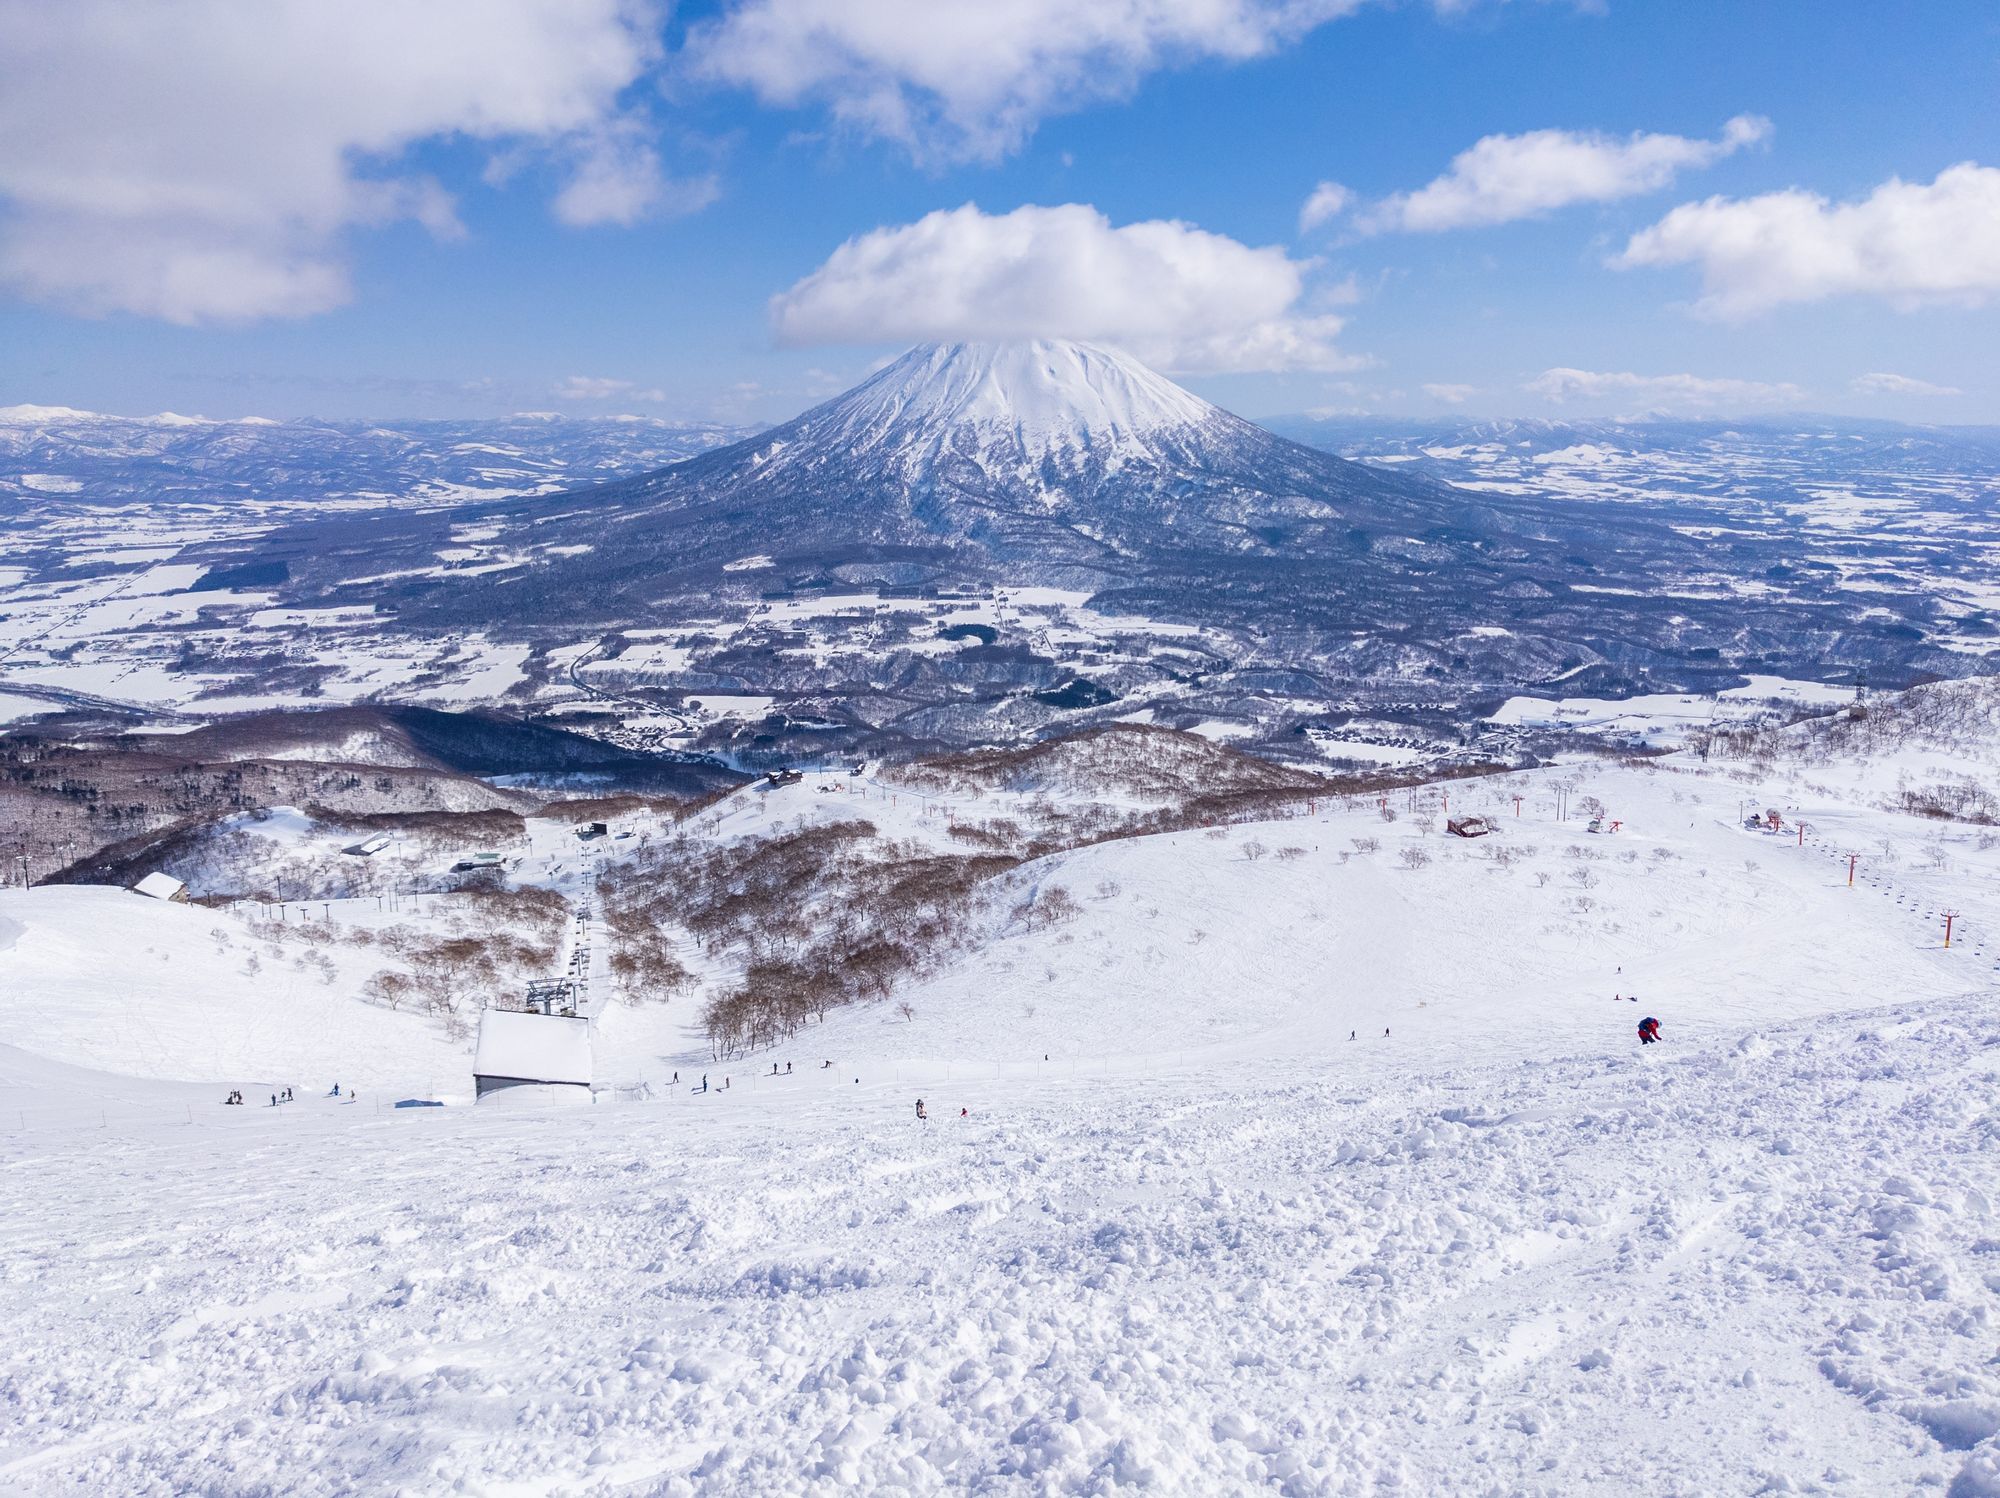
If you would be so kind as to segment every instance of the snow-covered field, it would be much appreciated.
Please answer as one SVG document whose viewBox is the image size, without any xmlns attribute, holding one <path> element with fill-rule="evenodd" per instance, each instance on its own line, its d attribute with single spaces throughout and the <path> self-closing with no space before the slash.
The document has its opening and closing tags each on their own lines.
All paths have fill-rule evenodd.
<svg viewBox="0 0 2000 1498">
<path fill-rule="evenodd" d="M 598 1107 L 395 1109 L 406 1095 L 464 1095 L 466 1042 L 353 997 L 367 964 L 330 942 L 326 965 L 276 965 L 255 922 L 110 891 L 44 889 L 0 895 L 0 1325 L 0 1492 L 175 1494 L 1073 1493 L 1515 1494 L 2000 1493 L 2000 1116 L 1999 839 L 1774 769 L 1675 761 L 1659 768 L 1591 764 L 1448 785 L 1266 823 L 1105 842 L 1016 870 L 967 953 L 890 1004 L 842 1010 L 773 1054 L 708 1063 L 687 1000 L 602 1013 Z M 887 837 L 943 847 L 951 822 L 1021 815 L 1040 792 L 926 795 L 876 779 L 829 776 L 729 799 L 690 828 L 715 840 L 864 815 Z M 523 877 L 573 881 L 580 857 L 564 829 L 535 824 Z M 1077 900 L 1075 918 L 1028 929 L 1009 913 L 1025 894 L 1059 885 Z M 1443 794 L 1501 826 L 1473 843 L 1442 834 Z M 294 1082 L 301 1102 L 225 1109 L 222 1091 Z M 1632 1031 L 1642 1014 L 1665 1021 L 1666 1042 L 1641 1050 Z M 1746 832 L 1744 813 L 1779 808 L 1784 835 Z M 1589 796 L 1619 831 L 1582 831 Z"/>
</svg>

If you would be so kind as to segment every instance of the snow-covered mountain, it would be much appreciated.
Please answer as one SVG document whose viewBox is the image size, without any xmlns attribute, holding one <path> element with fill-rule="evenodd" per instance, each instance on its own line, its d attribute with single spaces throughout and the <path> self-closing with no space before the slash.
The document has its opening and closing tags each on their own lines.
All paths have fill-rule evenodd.
<svg viewBox="0 0 2000 1498">
<path fill-rule="evenodd" d="M 960 548 L 966 563 L 1085 566 L 1118 574 L 1157 551 L 1194 545 L 1235 553 L 1311 547 L 1320 528 L 1367 516 L 1403 531 L 1430 527 L 1445 517 L 1438 485 L 1418 485 L 1307 449 L 1212 405 L 1121 354 L 1086 344 L 1038 342 L 920 346 L 852 390 L 768 432 L 653 476 L 579 495 L 573 505 L 535 506 L 536 524 L 618 525 L 640 547 L 670 524 L 675 558 L 767 549 L 773 535 L 822 555 L 843 545 Z"/>
<path fill-rule="evenodd" d="M 1119 353 L 1087 345 L 1047 341 L 1004 345 L 960 344 L 918 348 L 850 391 L 758 436 L 646 476 L 568 495 L 498 505 L 481 519 L 570 552 L 519 578 L 536 596 L 628 610 L 695 587 L 730 585 L 729 564 L 748 556 L 769 557 L 780 577 L 895 584 L 1060 584 L 1097 591 L 1112 587 L 1205 588 L 1246 568 L 1267 588 L 1306 568 L 1316 593 L 1327 594 L 1326 563 L 1337 559 L 1350 593 L 1380 593 L 1392 578 L 1470 568 L 1472 587 L 1543 586 L 1561 569 L 1554 536 L 1568 531 L 1584 545 L 1594 522 L 1581 513 L 1533 517 L 1533 541 L 1491 544 L 1508 527 L 1480 500 L 1429 480 L 1385 471 L 1302 446 L 1210 404 Z M 454 610 L 489 608 L 500 587 L 462 588 L 448 580 L 428 593 Z M 387 537 L 374 530 L 354 553 L 376 574 Z M 347 564 L 319 535 L 310 561 L 323 573 Z M 1650 539 L 1655 557 L 1686 549 L 1664 528 Z M 415 522 L 410 535 L 428 548 L 438 533 Z"/>
</svg>

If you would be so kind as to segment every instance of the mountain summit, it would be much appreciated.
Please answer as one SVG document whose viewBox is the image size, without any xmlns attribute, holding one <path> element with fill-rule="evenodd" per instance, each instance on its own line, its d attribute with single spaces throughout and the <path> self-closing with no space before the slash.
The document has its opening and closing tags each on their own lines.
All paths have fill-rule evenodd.
<svg viewBox="0 0 2000 1498">
<path fill-rule="evenodd" d="M 913 349 L 851 390 L 744 445 L 756 463 L 755 483 L 768 486 L 798 472 L 813 478 L 833 463 L 855 480 L 944 498 L 956 492 L 976 496 L 984 507 L 1026 503 L 1038 514 L 1095 506 L 1105 479 L 1114 476 L 1127 488 L 1165 474 L 1199 483 L 1202 475 L 1267 467 L 1275 449 L 1292 445 L 1202 399 L 1121 353 L 1087 344 L 1040 340 L 1027 342 L 936 344 Z"/>
<path fill-rule="evenodd" d="M 1025 457 L 1093 449 L 1143 450 L 1152 441 L 1175 438 L 1226 417 L 1226 413 L 1120 353 L 1086 344 L 1040 340 L 1031 342 L 938 344 L 914 348 L 859 386 L 803 417 L 821 437 L 847 442 L 855 451 L 888 440 L 914 453 L 952 448 L 955 433 L 978 433 L 985 442 L 1016 446 Z"/>
</svg>

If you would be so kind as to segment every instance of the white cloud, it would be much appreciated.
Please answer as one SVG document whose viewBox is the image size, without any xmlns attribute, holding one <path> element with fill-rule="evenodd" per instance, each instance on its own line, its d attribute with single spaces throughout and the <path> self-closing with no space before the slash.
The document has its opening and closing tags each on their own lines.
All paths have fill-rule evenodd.
<svg viewBox="0 0 2000 1498">
<path fill-rule="evenodd" d="M 618 398 L 654 403 L 664 402 L 667 398 L 664 391 L 657 389 L 640 389 L 633 381 L 614 378 L 572 375 L 552 386 L 551 393 L 559 399 L 573 401 L 602 401 Z"/>
<path fill-rule="evenodd" d="M 1707 140 L 1657 133 L 1635 133 L 1623 139 L 1599 133 L 1544 130 L 1518 135 L 1489 135 L 1455 157 L 1449 171 L 1419 190 L 1389 198 L 1364 214 L 1359 224 L 1364 230 L 1423 232 L 1499 224 L 1541 215 L 1572 204 L 1613 201 L 1665 188 L 1681 170 L 1704 167 L 1743 148 L 1769 139 L 1770 121 L 1746 114 L 1728 121 L 1718 138 Z"/>
<path fill-rule="evenodd" d="M 65 0 L 61 5 L 0 5 L 0 281 L 26 296 L 92 314 L 131 312 L 186 323 L 307 315 L 341 304 L 350 294 L 343 238 L 353 228 L 412 218 L 445 235 L 458 228 L 450 197 L 404 161 L 411 146 L 451 138 L 535 148 L 575 171 L 557 206 L 571 222 L 622 221 L 672 195 L 620 95 L 658 58 L 658 14 L 649 0 L 351 0 L 195 0 L 136 6 L 121 0 Z"/>
<path fill-rule="evenodd" d="M 1340 214 L 1353 199 L 1350 190 L 1340 184 L 1330 181 L 1321 181 L 1300 210 L 1298 223 L 1300 233 L 1306 233 Z"/>
<path fill-rule="evenodd" d="M 1850 383 L 1850 389 L 1857 394 L 1917 397 L 1950 397 L 1962 394 L 1961 389 L 1936 384 L 1916 378 L 1890 372 L 1870 372 L 1856 377 Z"/>
<path fill-rule="evenodd" d="M 574 164 L 570 179 L 551 202 L 556 218 L 571 226 L 630 225 L 660 212 L 687 213 L 709 206 L 720 194 L 720 180 L 712 173 L 676 180 L 667 177 L 649 127 L 637 117 L 627 116 L 608 121 L 603 127 L 578 137 L 569 152 Z"/>
<path fill-rule="evenodd" d="M 1359 9 L 1364 0 L 746 0 L 718 19 L 692 27 L 685 55 L 696 75 L 748 88 L 766 103 L 787 106 L 823 102 L 840 122 L 872 136 L 893 140 L 924 158 L 994 158 L 1019 145 L 1045 115 L 1125 96 L 1147 72 L 1208 58 L 1238 61 L 1269 53 L 1319 25 Z"/>
<path fill-rule="evenodd" d="M 1691 374 L 1647 375 L 1625 372 L 1598 372 L 1559 367 L 1550 369 L 1526 383 L 1523 388 L 1556 404 L 1615 404 L 1643 411 L 1693 412 L 1794 404 L 1803 399 L 1804 391 L 1794 384 L 1696 376 Z"/>
<path fill-rule="evenodd" d="M 1278 247 L 1255 248 L 1184 223 L 1152 220 L 1116 227 L 1091 205 L 1030 206 L 993 216 L 971 205 L 931 213 L 915 223 L 871 231 L 842 244 L 821 267 L 772 300 L 773 326 L 782 344 L 803 345 L 1059 337 L 1112 343 L 1163 369 L 1182 371 L 1341 369 L 1364 363 L 1335 349 L 1341 318 L 1306 309 L 1308 262 L 1291 259 Z"/>
<path fill-rule="evenodd" d="M 1463 384 L 1439 383 L 1425 383 L 1421 387 L 1424 392 L 1433 399 L 1449 405 L 1461 405 L 1478 392 L 1477 387 Z"/>
<path fill-rule="evenodd" d="M 1797 188 L 1740 200 L 1714 198 L 1677 207 L 1657 224 L 1635 235 L 1613 264 L 1622 267 L 1690 264 L 1700 267 L 1704 287 L 1697 310 L 1725 319 L 1756 314 L 1787 303 L 1817 301 L 1840 295 L 1874 295 L 1901 307 L 1940 302 L 1978 303 L 2000 290 L 2000 170 L 1968 162 L 1943 170 L 1930 185 L 1891 179 L 1860 200 L 1839 204 Z"/>
</svg>

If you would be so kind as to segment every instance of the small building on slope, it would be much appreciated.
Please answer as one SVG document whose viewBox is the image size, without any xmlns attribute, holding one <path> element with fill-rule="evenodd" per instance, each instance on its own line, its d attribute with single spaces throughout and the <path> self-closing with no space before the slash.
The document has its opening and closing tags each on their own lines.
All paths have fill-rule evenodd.
<svg viewBox="0 0 2000 1498">
<path fill-rule="evenodd" d="M 176 903 L 187 903 L 189 898 L 185 882 L 162 871 L 154 871 L 145 875 L 132 887 L 133 892 L 153 898 Z"/>
<path fill-rule="evenodd" d="M 475 1094 L 478 1100 L 516 1089 L 534 1089 L 539 1096 L 589 1102 L 593 1068 L 589 1019 L 558 1014 L 487 1009 L 482 1013 L 474 1067 Z"/>
</svg>

